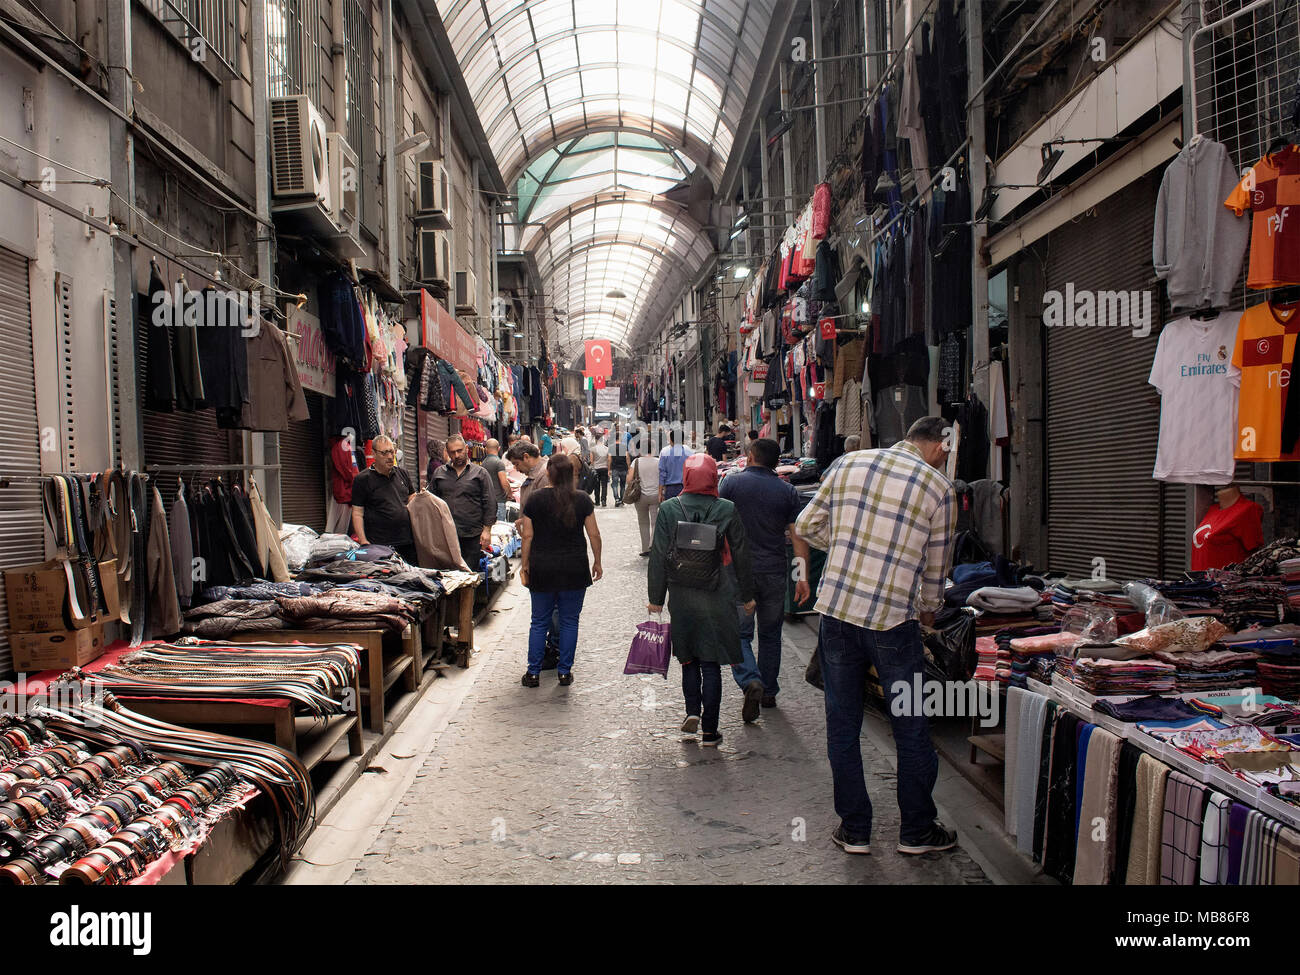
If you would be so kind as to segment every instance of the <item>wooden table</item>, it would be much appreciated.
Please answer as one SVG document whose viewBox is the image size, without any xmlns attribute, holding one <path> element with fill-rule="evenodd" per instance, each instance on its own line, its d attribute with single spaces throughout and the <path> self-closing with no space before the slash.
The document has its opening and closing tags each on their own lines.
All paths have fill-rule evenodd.
<svg viewBox="0 0 1300 975">
<path fill-rule="evenodd" d="M 385 637 L 388 631 L 378 629 L 356 630 L 274 630 L 232 635 L 229 640 L 286 644 L 316 645 L 342 643 L 356 644 L 362 648 L 362 675 L 359 698 L 367 704 L 370 730 L 382 734 L 386 724 L 385 693 L 400 679 L 404 678 L 407 691 L 418 691 L 421 668 L 420 642 L 413 626 L 408 624 L 401 634 L 392 634 L 390 645 L 400 648 L 385 657 Z"/>
</svg>

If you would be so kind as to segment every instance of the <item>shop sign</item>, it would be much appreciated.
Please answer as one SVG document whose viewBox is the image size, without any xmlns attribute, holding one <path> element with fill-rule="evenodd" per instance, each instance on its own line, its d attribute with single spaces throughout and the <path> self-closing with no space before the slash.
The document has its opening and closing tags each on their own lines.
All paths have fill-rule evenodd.
<svg viewBox="0 0 1300 975">
<path fill-rule="evenodd" d="M 595 398 L 595 411 L 600 412 L 616 412 L 621 405 L 621 386 L 607 386 L 596 389 Z"/>
<path fill-rule="evenodd" d="M 296 339 L 292 344 L 296 349 L 296 362 L 299 381 L 304 390 L 309 390 L 331 397 L 335 395 L 336 358 L 326 345 L 324 341 L 319 319 L 299 307 L 289 305 L 286 312 L 287 332 Z"/>
<path fill-rule="evenodd" d="M 466 331 L 446 309 L 422 288 L 420 297 L 422 323 L 421 338 L 422 344 L 436 355 L 451 363 L 456 369 L 466 371 L 473 375 L 477 372 L 477 349 L 475 336 Z"/>
<path fill-rule="evenodd" d="M 752 376 L 753 380 L 758 382 L 765 381 L 767 377 L 769 367 L 767 363 L 761 363 L 754 366 L 752 370 Z"/>
</svg>

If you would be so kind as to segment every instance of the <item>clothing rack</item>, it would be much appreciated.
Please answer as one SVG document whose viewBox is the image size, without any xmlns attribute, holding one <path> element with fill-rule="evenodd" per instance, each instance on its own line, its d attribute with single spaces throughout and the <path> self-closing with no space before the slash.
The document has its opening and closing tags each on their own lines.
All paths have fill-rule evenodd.
<svg viewBox="0 0 1300 975">
<path fill-rule="evenodd" d="M 12 474 L 0 473 L 0 488 L 22 483 L 41 484 L 55 476 L 71 477 L 83 481 L 88 481 L 92 478 L 103 476 L 104 471 L 86 472 L 71 472 L 59 471 L 46 474 L 33 475 L 29 474 Z M 148 474 L 140 473 L 141 477 L 148 479 Z"/>
<path fill-rule="evenodd" d="M 261 470 L 281 470 L 281 464 L 225 464 L 209 465 L 199 464 L 173 465 L 147 465 L 147 470 L 156 473 L 205 472 L 231 472 Z"/>
</svg>

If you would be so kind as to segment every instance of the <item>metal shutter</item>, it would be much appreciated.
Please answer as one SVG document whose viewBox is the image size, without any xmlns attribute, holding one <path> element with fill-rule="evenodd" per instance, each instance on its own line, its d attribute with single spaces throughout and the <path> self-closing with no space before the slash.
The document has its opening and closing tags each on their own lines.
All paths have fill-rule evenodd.
<svg viewBox="0 0 1300 975">
<path fill-rule="evenodd" d="M 1160 402 L 1147 382 L 1163 317 L 1151 262 L 1150 245 L 1160 173 L 1156 171 L 1111 196 L 1091 213 L 1049 235 L 1045 288 L 1064 292 L 1067 282 L 1077 290 L 1151 291 L 1153 325 L 1149 336 L 1135 339 L 1129 329 L 1117 327 L 1046 327 L 1047 369 L 1048 563 L 1051 568 L 1090 576 L 1095 558 L 1104 558 L 1108 577 L 1118 580 L 1182 571 L 1184 486 L 1162 485 L 1151 477 L 1158 437 Z"/>
<path fill-rule="evenodd" d="M 242 450 L 240 432 L 218 428 L 214 409 L 191 412 L 179 411 L 168 413 L 147 409 L 141 405 L 142 463 L 163 465 L 192 464 L 226 465 L 240 462 Z M 139 403 L 144 404 L 148 380 L 147 352 L 152 328 L 137 316 L 135 328 Z M 143 302 L 143 297 L 139 295 L 137 300 Z"/>
<path fill-rule="evenodd" d="M 404 409 L 402 424 L 402 442 L 400 446 L 402 453 L 400 465 L 408 474 L 411 478 L 413 485 L 420 486 L 420 468 L 419 461 L 421 454 L 419 449 L 420 437 L 420 425 L 416 407 L 407 405 Z"/>
<path fill-rule="evenodd" d="M 308 390 L 305 394 L 310 416 L 306 421 L 290 422 L 288 430 L 279 434 L 282 520 L 289 523 L 309 526 L 319 532 L 325 532 L 326 523 L 326 458 L 324 420 L 324 397 Z"/>
<path fill-rule="evenodd" d="M 0 475 L 35 477 L 41 473 L 40 438 L 37 421 L 28 270 L 27 259 L 0 247 L 0 383 L 6 392 L 0 400 Z M 0 489 L 0 568 L 11 568 L 44 560 L 44 533 L 39 482 L 14 482 Z M 0 576 L 0 673 L 12 673 L 12 660 L 8 639 L 7 599 Z"/>
</svg>

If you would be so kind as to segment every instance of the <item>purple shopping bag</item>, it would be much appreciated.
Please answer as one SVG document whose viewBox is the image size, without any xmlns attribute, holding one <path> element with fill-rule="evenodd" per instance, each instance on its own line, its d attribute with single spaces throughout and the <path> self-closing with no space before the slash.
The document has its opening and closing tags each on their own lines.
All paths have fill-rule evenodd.
<svg viewBox="0 0 1300 975">
<path fill-rule="evenodd" d="M 670 623 L 648 621 L 638 625 L 628 656 L 624 674 L 657 673 L 667 679 L 671 646 Z"/>
</svg>

